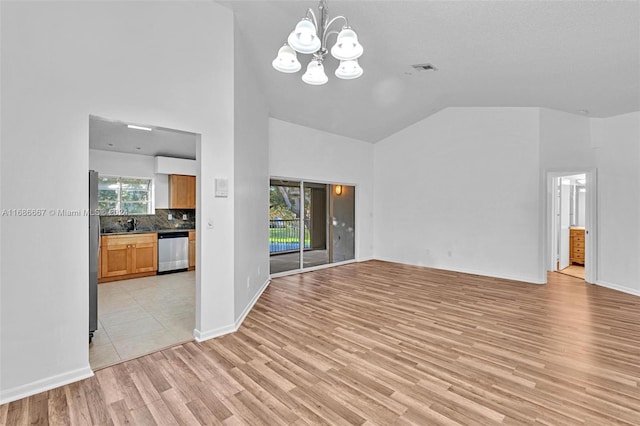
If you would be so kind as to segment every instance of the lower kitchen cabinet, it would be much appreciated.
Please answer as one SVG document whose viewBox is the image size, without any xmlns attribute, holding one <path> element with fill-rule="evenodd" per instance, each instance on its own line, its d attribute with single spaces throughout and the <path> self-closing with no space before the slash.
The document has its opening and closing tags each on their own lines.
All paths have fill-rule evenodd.
<svg viewBox="0 0 640 426">
<path fill-rule="evenodd" d="M 196 232 L 194 231 L 189 231 L 189 270 L 194 270 L 196 265 Z"/>
<path fill-rule="evenodd" d="M 100 275 L 99 282 L 104 282 L 123 279 L 127 279 L 151 275 L 155 275 L 157 270 L 157 233 L 146 233 L 144 234 L 116 235 L 104 235 L 101 237 L 100 260 Z"/>
</svg>

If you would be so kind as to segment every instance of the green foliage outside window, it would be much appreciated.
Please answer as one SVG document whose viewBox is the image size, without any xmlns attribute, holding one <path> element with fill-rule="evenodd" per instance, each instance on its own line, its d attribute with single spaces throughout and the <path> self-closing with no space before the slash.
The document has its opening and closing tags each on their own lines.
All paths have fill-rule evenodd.
<svg viewBox="0 0 640 426">
<path fill-rule="evenodd" d="M 98 187 L 98 206 L 101 215 L 122 215 L 151 214 L 153 209 L 151 192 L 152 188 L 152 179 L 108 176 L 100 176 Z"/>
</svg>

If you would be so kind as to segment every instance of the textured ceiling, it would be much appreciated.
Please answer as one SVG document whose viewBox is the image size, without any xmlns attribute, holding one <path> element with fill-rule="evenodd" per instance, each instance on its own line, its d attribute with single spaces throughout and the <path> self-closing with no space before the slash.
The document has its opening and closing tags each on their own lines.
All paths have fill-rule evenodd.
<svg viewBox="0 0 640 426">
<path fill-rule="evenodd" d="M 337 62 L 332 58 L 325 63 L 330 82 L 323 86 L 308 86 L 300 80 L 310 55 L 297 55 L 304 69 L 296 74 L 282 74 L 272 68 L 271 63 L 281 45 L 309 6 L 317 11 L 317 1 L 227 1 L 221 3 L 233 9 L 240 36 L 239 43 L 253 61 L 258 80 L 263 85 L 271 117 L 370 142 L 376 142 L 443 108 L 458 106 L 491 106 L 544 107 L 575 113 L 586 109 L 592 117 L 605 117 L 640 110 L 640 1 L 328 1 L 329 16 L 346 15 L 366 50 L 360 60 L 365 74 L 357 80 L 343 81 L 333 75 Z M 430 62 L 439 69 L 435 72 L 416 72 L 410 64 Z"/>
</svg>

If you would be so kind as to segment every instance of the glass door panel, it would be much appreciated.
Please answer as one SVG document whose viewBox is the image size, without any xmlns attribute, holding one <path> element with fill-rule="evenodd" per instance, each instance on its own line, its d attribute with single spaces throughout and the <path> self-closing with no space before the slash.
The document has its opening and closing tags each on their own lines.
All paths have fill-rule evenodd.
<svg viewBox="0 0 640 426">
<path fill-rule="evenodd" d="M 273 274 L 300 269 L 301 258 L 300 243 L 301 230 L 300 225 L 301 203 L 301 182 L 271 180 L 269 189 L 270 199 L 269 243 L 270 259 L 270 273 Z"/>
<path fill-rule="evenodd" d="M 331 185 L 329 207 L 330 217 L 329 232 L 330 236 L 329 259 L 330 263 L 340 262 L 355 259 L 355 187 L 346 185 Z"/>
<path fill-rule="evenodd" d="M 303 267 L 306 268 L 330 263 L 329 262 L 328 201 L 328 192 L 330 189 L 330 185 L 306 182 L 304 182 L 305 203 L 304 207 L 305 245 L 303 255 Z"/>
</svg>

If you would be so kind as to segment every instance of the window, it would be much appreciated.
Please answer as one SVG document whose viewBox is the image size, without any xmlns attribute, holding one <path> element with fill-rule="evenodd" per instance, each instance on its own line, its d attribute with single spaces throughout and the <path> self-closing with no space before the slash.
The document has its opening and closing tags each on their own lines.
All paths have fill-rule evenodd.
<svg viewBox="0 0 640 426">
<path fill-rule="evenodd" d="M 101 215 L 122 215 L 153 214 L 153 183 L 152 179 L 144 178 L 121 177 L 109 176 L 100 176 L 98 188 L 98 206 Z"/>
</svg>

